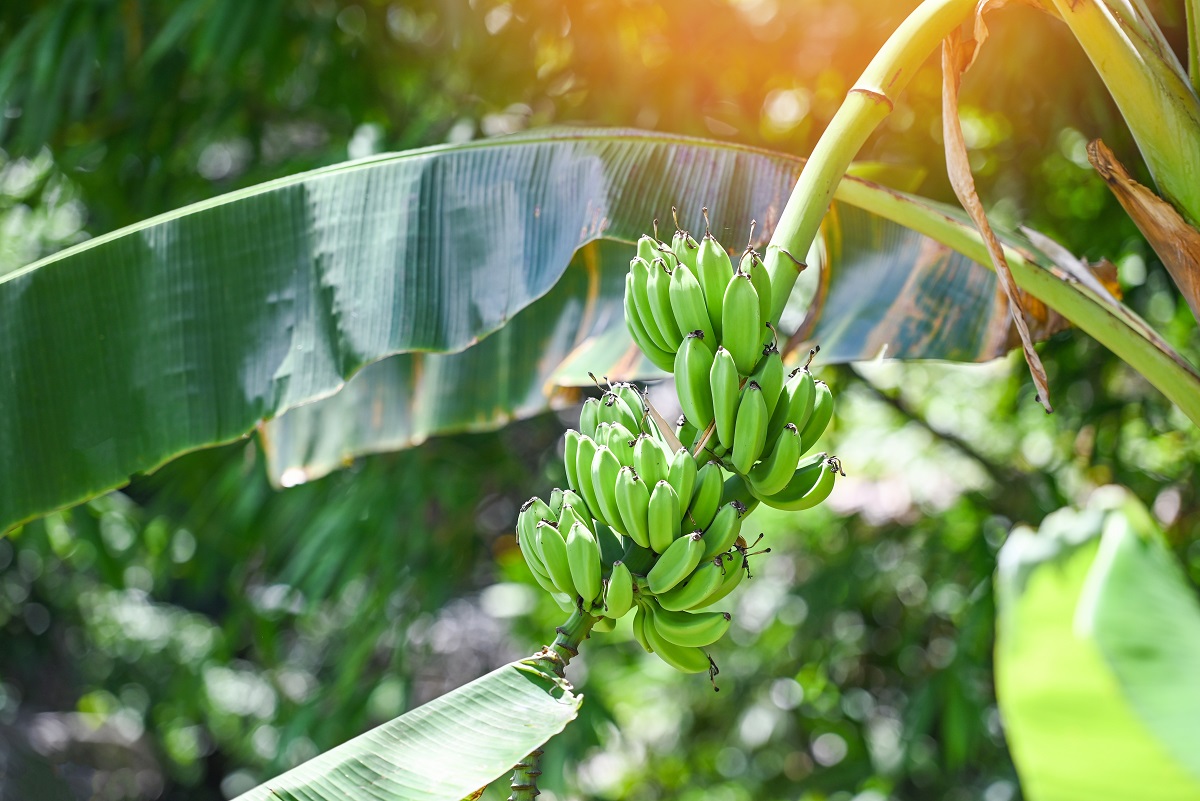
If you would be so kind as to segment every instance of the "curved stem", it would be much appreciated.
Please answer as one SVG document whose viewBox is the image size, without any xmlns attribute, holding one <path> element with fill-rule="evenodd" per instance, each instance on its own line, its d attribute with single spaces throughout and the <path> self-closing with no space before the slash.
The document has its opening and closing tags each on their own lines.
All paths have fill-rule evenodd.
<svg viewBox="0 0 1200 801">
<path fill-rule="evenodd" d="M 925 0 L 897 29 L 872 60 L 822 135 L 804 167 L 767 248 L 765 260 L 772 284 L 772 319 L 778 319 L 794 285 L 837 187 L 849 164 L 878 124 L 890 114 L 895 101 L 922 64 L 948 34 L 970 16 L 977 0 Z"/>
<path fill-rule="evenodd" d="M 560 678 L 564 676 L 564 669 L 578 652 L 579 647 L 589 634 L 598 619 L 578 608 L 564 623 L 556 629 L 557 635 L 551 645 L 542 650 L 541 658 L 550 664 L 551 668 Z M 543 754 L 542 748 L 537 748 L 514 767 L 514 771 L 510 784 L 511 794 L 508 801 L 533 801 L 540 793 L 537 788 L 537 777 L 541 775 L 540 760 Z"/>
</svg>

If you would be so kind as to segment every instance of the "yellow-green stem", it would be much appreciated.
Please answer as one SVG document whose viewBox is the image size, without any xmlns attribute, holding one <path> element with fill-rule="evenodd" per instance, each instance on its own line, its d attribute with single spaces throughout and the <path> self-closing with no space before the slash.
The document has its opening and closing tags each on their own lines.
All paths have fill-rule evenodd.
<svg viewBox="0 0 1200 801">
<path fill-rule="evenodd" d="M 970 16 L 975 7 L 975 0 L 925 0 L 901 25 L 877 53 L 823 133 L 802 171 L 768 246 L 765 260 L 772 283 L 772 318 L 777 320 L 789 296 L 837 187 L 851 161 L 880 122 L 889 115 L 898 96 L 928 57 L 948 34 Z"/>
<path fill-rule="evenodd" d="M 1132 329 L 1135 325 L 1147 333 L 1152 330 L 1127 309 L 1098 298 L 1081 285 L 1069 283 L 1051 272 L 1032 263 L 1018 250 L 1005 246 L 1005 254 L 1015 281 L 1021 288 L 1057 311 L 1137 370 L 1154 386 L 1179 407 L 1191 421 L 1200 427 L 1200 373 L 1181 359 L 1155 346 L 1151 340 Z M 912 202 L 903 195 L 847 179 L 837 188 L 837 199 L 926 235 L 983 265 L 991 265 L 986 248 L 978 232 L 969 224 L 941 214 L 926 206 Z"/>
</svg>

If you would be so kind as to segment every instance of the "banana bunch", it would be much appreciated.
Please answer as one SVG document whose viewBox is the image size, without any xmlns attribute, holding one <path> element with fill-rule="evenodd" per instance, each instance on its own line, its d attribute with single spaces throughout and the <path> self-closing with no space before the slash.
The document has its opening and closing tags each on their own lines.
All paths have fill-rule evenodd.
<svg viewBox="0 0 1200 801">
<path fill-rule="evenodd" d="M 754 501 L 790 511 L 812 507 L 826 498 L 842 468 L 823 454 L 802 461 L 832 419 L 833 398 L 826 383 L 814 380 L 807 364 L 786 376 L 770 315 L 771 281 L 760 254 L 748 248 L 735 269 L 729 255 L 709 232 L 699 244 L 685 231 L 677 230 L 670 244 L 643 235 L 626 280 L 625 312 L 628 329 L 643 352 L 660 368 L 673 372 L 683 414 L 674 432 L 684 447 L 707 455 L 729 471 L 742 476 Z"/>
</svg>

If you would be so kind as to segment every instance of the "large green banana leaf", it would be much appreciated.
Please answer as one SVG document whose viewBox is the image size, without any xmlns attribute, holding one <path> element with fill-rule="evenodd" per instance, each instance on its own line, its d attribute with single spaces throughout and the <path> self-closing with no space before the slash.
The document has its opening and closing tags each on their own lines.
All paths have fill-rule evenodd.
<svg viewBox="0 0 1200 801">
<path fill-rule="evenodd" d="M 728 144 L 637 132 L 560 130 L 372 158 L 292 177 L 202 203 L 84 243 L 0 279 L 0 531 L 35 515 L 97 495 L 188 450 L 237 439 L 260 425 L 276 475 L 285 485 L 326 471 L 354 454 L 414 443 L 433 433 L 490 426 L 546 408 L 545 387 L 586 372 L 635 374 L 616 301 L 628 251 L 608 246 L 571 255 L 601 238 L 630 242 L 678 205 L 683 224 L 700 229 L 700 207 L 709 205 L 714 232 L 730 247 L 740 246 L 754 217 L 764 242 L 801 166 L 797 159 Z M 874 356 L 987 359 L 1004 349 L 1008 327 L 989 272 L 976 266 L 967 226 L 923 202 L 863 181 L 843 181 L 844 199 L 829 216 L 823 245 L 829 267 L 820 273 L 809 334 L 834 361 Z M 1075 318 L 1100 317 L 1101 324 L 1084 328 L 1108 345 L 1131 328 L 1102 299 L 1053 276 L 1049 260 L 1031 251 L 1013 272 L 1037 294 L 1068 293 Z M 1124 358 L 1141 363 L 1158 359 L 1193 383 L 1196 376 L 1137 331 Z M 269 427 L 259 424 L 333 395 L 362 370 L 350 393 Z M 887 219 L 955 240 L 953 250 Z"/>
<path fill-rule="evenodd" d="M 1065 509 L 1046 519 L 1038 533 L 1015 532 L 1001 550 L 998 578 L 999 620 L 995 660 L 997 692 L 1008 740 L 1026 796 L 1033 801 L 1182 801 L 1200 797 L 1200 603 L 1144 508 L 1123 491 L 1107 487 L 1083 513 Z"/>
<path fill-rule="evenodd" d="M 567 682 L 545 673 L 534 659 L 509 664 L 316 757 L 238 797 L 235 801 L 458 801 L 512 770 L 514 764 L 559 732 L 575 717 L 583 697 L 575 695 Z"/>
</svg>

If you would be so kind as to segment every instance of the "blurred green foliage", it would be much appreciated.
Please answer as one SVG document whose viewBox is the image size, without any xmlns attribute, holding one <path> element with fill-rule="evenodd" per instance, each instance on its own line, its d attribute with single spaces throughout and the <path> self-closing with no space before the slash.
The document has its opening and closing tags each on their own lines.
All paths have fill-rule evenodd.
<svg viewBox="0 0 1200 801">
<path fill-rule="evenodd" d="M 335 476 L 277 494 L 268 487 L 254 442 L 189 455 L 109 496 L 27 526 L 0 546 L 0 763 L 35 765 L 0 773 L 0 800 L 31 798 L 17 777 L 32 776 L 40 797 L 56 797 L 34 763 L 53 761 L 67 798 L 219 800 L 546 642 L 562 614 L 529 583 L 509 532 L 520 502 L 564 482 L 555 447 L 569 415 L 517 424 L 495 434 L 440 438 L 410 452 L 364 459 Z M 581 718 L 549 746 L 545 796 L 647 799 L 1016 799 L 1020 796 L 995 708 L 991 675 L 993 557 L 1014 521 L 1033 523 L 1105 482 L 1124 483 L 1155 512 L 1195 582 L 1200 580 L 1200 435 L 1131 369 L 1084 336 L 1068 331 L 1041 347 L 1058 410 L 1044 416 L 1016 358 L 978 367 L 884 363 L 820 369 L 837 391 L 840 415 L 825 447 L 840 454 L 849 474 L 825 510 L 803 515 L 754 515 L 771 548 L 736 601 L 734 630 L 717 649 L 720 689 L 671 672 L 618 632 L 594 637 L 570 671 L 587 698 Z M 66 245 L 225 191 L 349 158 L 555 123 L 623 125 L 710 136 L 807 153 L 865 62 L 915 2 L 724 0 L 405 0 L 273 0 L 262 4 L 225 0 L 31 0 L 0 7 L 0 273 Z M 1088 258 L 1114 260 L 1129 303 L 1189 358 L 1200 362 L 1200 333 L 1160 265 L 1087 164 L 1083 144 L 1099 135 L 1140 170 L 1120 117 L 1064 27 L 1028 8 L 993 14 L 991 40 L 963 85 L 963 121 L 981 194 L 999 224 L 1030 223 Z M 939 73 L 932 62 L 862 155 L 927 169 L 926 194 L 949 199 L 940 149 Z M 1169 35 L 1182 43 L 1181 15 L 1173 10 Z"/>
</svg>

